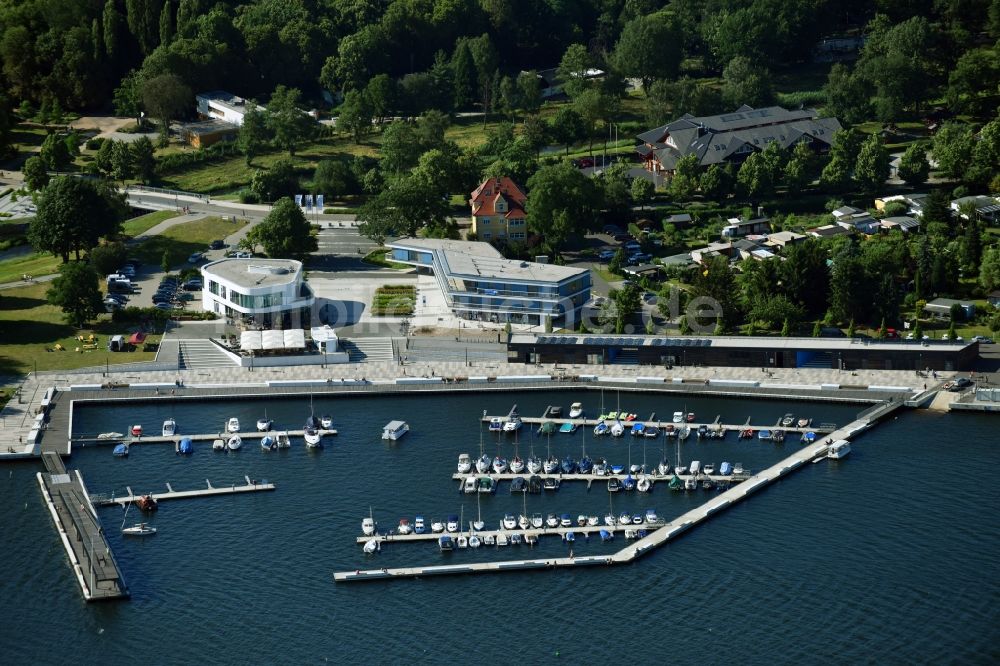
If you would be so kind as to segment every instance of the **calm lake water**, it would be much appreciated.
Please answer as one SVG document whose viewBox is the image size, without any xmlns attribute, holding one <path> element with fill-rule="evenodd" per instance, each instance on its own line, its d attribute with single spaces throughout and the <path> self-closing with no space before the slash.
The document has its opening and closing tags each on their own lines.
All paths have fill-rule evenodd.
<svg viewBox="0 0 1000 666">
<path fill-rule="evenodd" d="M 995 417 L 906 412 L 859 438 L 849 459 L 808 466 L 632 565 L 622 567 L 334 585 L 331 574 L 337 570 L 566 554 L 566 544 L 548 536 L 532 551 L 526 546 L 439 554 L 435 543 L 389 544 L 378 556 L 365 556 L 355 541 L 369 508 L 383 530 L 419 513 L 429 520 L 455 513 L 496 527 L 504 513 L 606 514 L 612 506 L 604 486 L 566 483 L 556 494 L 511 496 L 505 483 L 494 496 L 462 495 L 451 477 L 459 453 L 478 454 L 481 437 L 487 452 L 514 455 L 514 438 L 490 436 L 478 422 L 483 410 L 504 415 L 515 401 L 522 415 L 540 415 L 545 406 L 582 400 L 591 416 L 600 411 L 601 395 L 593 391 L 316 399 L 315 414 L 331 413 L 340 432 L 322 451 L 308 452 L 299 439 L 289 451 L 266 453 L 251 439 L 235 454 L 213 453 L 209 443 L 197 443 L 194 456 L 178 458 L 170 445 L 138 445 L 127 460 L 113 459 L 109 446 L 77 449 L 67 467 L 80 469 L 91 493 L 158 491 L 169 481 L 177 490 L 238 482 L 244 475 L 276 483 L 276 492 L 164 503 L 153 521 L 160 533 L 144 541 L 121 537 L 122 509 L 98 510 L 133 597 L 123 603 L 85 604 L 34 481 L 41 464 L 12 464 L 0 474 L 0 525 L 6 574 L 0 582 L 0 653 L 5 664 L 64 663 L 311 663 L 349 660 L 382 663 L 517 658 L 531 664 L 558 656 L 583 663 L 638 658 L 637 645 L 662 645 L 655 661 L 775 663 L 884 662 L 997 663 L 1000 642 L 1000 529 L 996 520 L 1000 491 L 983 473 L 1000 466 Z M 283 428 L 300 428 L 311 407 L 305 400 L 94 406 L 77 410 L 75 433 L 122 431 L 139 422 L 152 434 L 171 416 L 182 433 L 216 432 L 233 415 L 249 430 L 264 411 Z M 668 420 L 674 410 L 694 411 L 700 419 L 771 424 L 785 412 L 843 425 L 864 406 L 798 403 L 621 393 L 621 409 Z M 594 439 L 589 431 L 538 439 L 526 424 L 516 442 L 521 454 L 588 455 L 622 463 L 676 459 L 676 444 L 637 439 Z M 683 461 L 737 462 L 758 471 L 797 447 L 729 438 L 724 441 L 690 439 L 680 447 Z M 613 511 L 654 509 L 668 520 L 697 504 L 707 493 L 672 493 L 660 484 L 649 495 L 618 493 Z M 408 420 L 412 432 L 396 445 L 380 441 L 381 426 L 393 418 Z M 612 544 L 578 540 L 576 554 L 608 553 L 623 546 L 620 537 Z M 617 408 L 618 394 L 605 393 L 605 407 Z"/>
</svg>

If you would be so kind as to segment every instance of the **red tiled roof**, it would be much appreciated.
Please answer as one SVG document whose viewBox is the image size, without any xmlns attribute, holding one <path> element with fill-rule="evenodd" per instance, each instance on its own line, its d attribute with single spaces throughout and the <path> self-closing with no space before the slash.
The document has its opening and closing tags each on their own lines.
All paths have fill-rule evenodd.
<svg viewBox="0 0 1000 666">
<path fill-rule="evenodd" d="M 524 208 L 526 197 L 516 184 L 507 176 L 499 178 L 488 178 L 471 194 L 470 203 L 473 216 L 490 216 L 496 214 L 495 204 L 498 198 L 502 196 L 507 205 L 507 210 L 504 214 L 505 219 L 526 217 Z"/>
</svg>

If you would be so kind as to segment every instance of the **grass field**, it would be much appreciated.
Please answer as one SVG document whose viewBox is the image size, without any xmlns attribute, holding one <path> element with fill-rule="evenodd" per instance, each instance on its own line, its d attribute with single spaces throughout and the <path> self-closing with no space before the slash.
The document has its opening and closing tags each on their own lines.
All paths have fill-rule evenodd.
<svg viewBox="0 0 1000 666">
<path fill-rule="evenodd" d="M 410 265 L 394 262 L 387 259 L 388 250 L 385 248 L 377 248 L 363 257 L 363 262 L 384 267 L 403 270 L 407 270 L 413 268 Z"/>
<path fill-rule="evenodd" d="M 91 328 L 79 330 L 64 322 L 62 310 L 46 301 L 45 293 L 50 285 L 36 284 L 4 291 L 0 300 L 0 374 L 19 375 L 35 370 L 59 370 L 102 365 L 106 362 L 114 364 L 153 360 L 155 353 L 143 351 L 110 353 L 105 350 L 109 335 L 132 333 L 129 328 L 112 324 L 109 315 L 101 315 Z M 91 333 L 97 337 L 97 350 L 85 351 L 76 336 L 87 338 Z M 153 343 L 159 343 L 159 335 L 151 335 L 146 341 Z M 66 351 L 53 351 L 58 343 Z"/>
<path fill-rule="evenodd" d="M 414 312 L 416 300 L 416 287 L 409 285 L 386 285 L 376 289 L 373 300 L 371 312 L 372 316 L 410 316 Z"/>
<path fill-rule="evenodd" d="M 21 280 L 23 274 L 27 274 L 37 277 L 57 272 L 62 260 L 50 254 L 34 252 L 29 253 L 0 261 L 0 283 L 12 282 Z"/>
<path fill-rule="evenodd" d="M 230 222 L 218 217 L 209 217 L 189 222 L 178 224 L 168 229 L 162 234 L 150 238 L 131 251 L 130 255 L 134 256 L 144 263 L 156 266 L 160 266 L 164 252 L 168 252 L 169 262 L 172 267 L 187 266 L 187 258 L 194 253 L 205 251 L 212 240 L 221 239 L 239 230 L 246 224 L 242 221 Z"/>
<path fill-rule="evenodd" d="M 157 211 L 127 220 L 123 225 L 123 233 L 128 236 L 135 237 L 147 231 L 154 226 L 166 220 L 177 216 L 178 212 L 166 210 L 164 211 Z"/>
</svg>

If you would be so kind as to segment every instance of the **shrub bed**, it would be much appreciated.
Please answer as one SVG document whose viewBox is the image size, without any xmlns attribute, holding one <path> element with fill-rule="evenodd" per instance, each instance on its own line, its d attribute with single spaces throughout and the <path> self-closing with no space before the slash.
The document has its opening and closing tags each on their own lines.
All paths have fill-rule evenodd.
<svg viewBox="0 0 1000 666">
<path fill-rule="evenodd" d="M 372 314 L 376 316 L 409 316 L 414 313 L 416 301 L 416 287 L 404 285 L 387 285 L 376 289 L 372 305 Z"/>
</svg>

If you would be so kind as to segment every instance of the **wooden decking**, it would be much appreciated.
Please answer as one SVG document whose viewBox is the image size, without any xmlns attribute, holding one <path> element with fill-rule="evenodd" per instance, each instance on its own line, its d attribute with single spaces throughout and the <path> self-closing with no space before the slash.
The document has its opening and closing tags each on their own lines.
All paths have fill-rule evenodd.
<svg viewBox="0 0 1000 666">
<path fill-rule="evenodd" d="M 57 453 L 49 452 L 42 455 L 47 471 L 37 473 L 39 485 L 84 597 L 87 601 L 116 599 L 128 597 L 129 593 L 89 497 L 79 472 L 68 473 Z"/>
<path fill-rule="evenodd" d="M 266 491 L 272 491 L 276 489 L 275 485 L 266 481 L 259 481 L 253 480 L 244 476 L 245 483 L 240 485 L 233 484 L 215 487 L 206 479 L 206 488 L 193 490 L 175 491 L 168 482 L 166 492 L 148 494 L 157 502 L 181 499 L 188 499 Z M 94 502 L 100 506 L 107 506 L 116 505 L 124 506 L 136 500 L 142 493 L 137 494 L 133 492 L 132 488 L 128 486 L 126 494 L 119 497 L 111 496 L 93 496 Z"/>
</svg>

